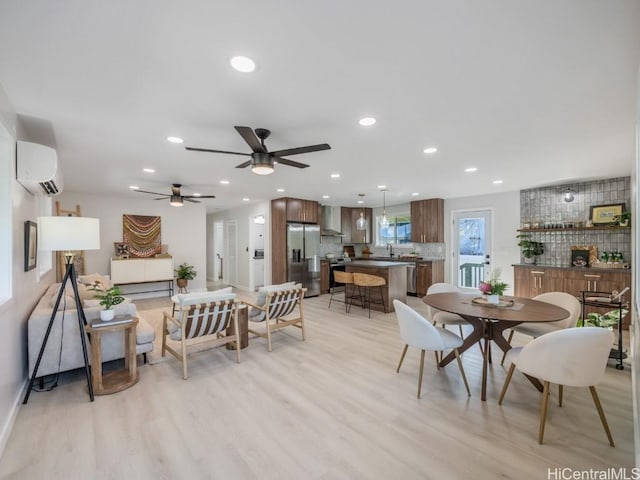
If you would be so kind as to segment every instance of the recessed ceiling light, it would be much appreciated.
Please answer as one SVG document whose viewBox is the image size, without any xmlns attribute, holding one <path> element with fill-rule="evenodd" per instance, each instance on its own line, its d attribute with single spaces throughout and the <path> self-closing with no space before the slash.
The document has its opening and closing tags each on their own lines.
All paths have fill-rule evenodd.
<svg viewBox="0 0 640 480">
<path fill-rule="evenodd" d="M 365 202 L 362 200 L 358 200 L 357 202 L 358 204 L 362 204 Z"/>
<path fill-rule="evenodd" d="M 423 150 L 423 152 L 426 154 L 432 154 L 437 152 L 439 150 L 435 147 L 428 147 Z"/>
<path fill-rule="evenodd" d="M 245 196 L 242 200 L 246 202 L 250 201 L 250 199 L 246 197 Z"/>
<path fill-rule="evenodd" d="M 231 182 L 227 180 L 220 180 L 220 183 L 224 185 L 227 185 Z"/>
<path fill-rule="evenodd" d="M 328 199 L 331 197 L 328 195 L 323 195 L 322 198 L 324 199 Z"/>
<path fill-rule="evenodd" d="M 138 190 L 139 188 L 139 186 L 133 185 L 129 186 L 129 188 L 133 190 Z"/>
<path fill-rule="evenodd" d="M 283 188 L 278 188 L 277 191 L 278 192 L 283 193 L 281 192 L 285 192 L 285 189 Z"/>
<path fill-rule="evenodd" d="M 502 184 L 503 182 L 503 180 L 495 180 L 491 183 L 498 185 L 496 184 Z"/>
<path fill-rule="evenodd" d="M 474 172 L 478 170 L 476 167 L 470 167 L 465 169 L 465 172 L 472 173 L 470 172 Z"/>
<path fill-rule="evenodd" d="M 147 173 L 155 173 L 155 169 L 151 168 L 143 168 L 143 171 Z"/>
<path fill-rule="evenodd" d="M 230 63 L 232 67 L 236 70 L 240 72 L 247 73 L 253 72 L 256 67 L 255 62 L 251 59 L 247 57 L 243 56 L 236 56 L 230 59 Z"/>
<path fill-rule="evenodd" d="M 418 192 L 415 192 L 411 193 L 411 196 L 418 196 L 419 194 Z"/>
<path fill-rule="evenodd" d="M 385 189 L 388 187 L 385 185 L 378 185 L 377 188 L 380 189 Z"/>
<path fill-rule="evenodd" d="M 168 138 L 167 136 L 167 141 L 168 141 L 172 143 L 180 144 L 184 142 L 184 141 L 182 138 L 174 136 L 169 136 Z"/>
<path fill-rule="evenodd" d="M 202 196 L 201 195 L 201 193 L 193 193 L 193 196 L 198 197 Z"/>
<path fill-rule="evenodd" d="M 338 173 L 332 173 L 331 176 L 331 178 L 340 178 L 340 174 Z"/>
<path fill-rule="evenodd" d="M 376 119 L 373 117 L 364 117 L 359 120 L 359 124 L 362 126 L 371 126 L 375 124 L 376 123 Z"/>
</svg>

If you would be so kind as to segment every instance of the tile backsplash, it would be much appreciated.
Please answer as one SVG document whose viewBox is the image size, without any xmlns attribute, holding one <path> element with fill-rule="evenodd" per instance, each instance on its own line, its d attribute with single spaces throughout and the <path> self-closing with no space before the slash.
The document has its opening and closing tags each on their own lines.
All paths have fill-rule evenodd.
<svg viewBox="0 0 640 480">
<path fill-rule="evenodd" d="M 630 177 L 619 177 L 575 184 L 568 184 L 524 190 L 520 190 L 520 215 L 521 225 L 537 223 L 541 226 L 547 224 L 586 223 L 590 218 L 592 206 L 615 204 L 625 204 L 625 211 L 630 211 L 631 191 Z M 631 236 L 629 231 L 614 233 L 600 230 L 588 231 L 566 231 L 533 232 L 532 239 L 544 242 L 545 253 L 538 258 L 538 264 L 562 266 L 570 266 L 571 246 L 586 246 L 593 245 L 597 247 L 599 255 L 604 251 L 617 251 L 622 253 L 625 262 L 631 262 Z M 564 202 L 563 193 L 568 187 L 574 191 L 574 201 Z"/>
</svg>

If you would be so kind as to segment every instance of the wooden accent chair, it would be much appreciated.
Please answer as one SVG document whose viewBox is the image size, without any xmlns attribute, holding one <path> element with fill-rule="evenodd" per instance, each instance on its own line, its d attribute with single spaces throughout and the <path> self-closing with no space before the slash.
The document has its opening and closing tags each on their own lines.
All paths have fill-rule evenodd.
<svg viewBox="0 0 640 480">
<path fill-rule="evenodd" d="M 163 312 L 163 335 L 161 356 L 165 356 L 166 350 L 183 363 L 183 378 L 188 379 L 187 362 L 187 347 L 192 345 L 209 342 L 215 347 L 235 342 L 236 358 L 238 364 L 240 360 L 240 348 L 237 332 L 239 332 L 237 321 L 237 304 L 235 300 L 235 294 L 221 294 L 203 292 L 201 296 L 193 296 L 193 294 L 177 295 L 178 307 L 174 314 Z M 167 344 L 167 335 L 173 340 L 180 341 L 181 347 L 179 353 Z M 226 335 L 226 329 L 233 324 L 236 333 L 232 335 Z"/>
<path fill-rule="evenodd" d="M 550 383 L 559 384 L 559 406 L 562 406 L 562 398 L 563 386 L 578 387 L 589 387 L 596 408 L 610 445 L 615 446 L 595 387 L 604 376 L 610 351 L 614 338 L 613 332 L 604 328 L 592 327 L 560 329 L 559 330 L 542 335 L 524 346 L 510 349 L 507 353 L 507 359 L 512 362 L 505 381 L 498 403 L 501 406 L 514 371 L 516 368 L 525 374 L 535 377 L 543 381 L 543 389 L 538 437 L 538 442 L 542 445 L 544 433 L 550 387 Z"/>
<path fill-rule="evenodd" d="M 266 290 L 266 301 L 264 305 L 253 304 L 250 302 L 244 302 L 254 308 L 253 313 L 258 312 L 258 315 L 250 314 L 249 319 L 250 323 L 249 332 L 253 334 L 267 339 L 268 351 L 272 352 L 272 345 L 271 340 L 272 332 L 289 326 L 293 326 L 301 329 L 302 336 L 302 340 L 305 341 L 305 332 L 302 300 L 307 289 L 299 287 L 282 287 L 282 289 Z M 264 323 L 265 331 L 256 330 L 251 327 L 251 323 Z"/>
<path fill-rule="evenodd" d="M 436 353 L 436 364 L 438 367 L 438 361 L 437 352 L 450 349 L 454 351 L 465 387 L 470 397 L 470 392 L 463 366 L 458 350 L 464 341 L 460 337 L 446 329 L 437 328 L 415 310 L 398 300 L 392 300 L 398 322 L 401 337 L 405 344 L 397 369 L 398 374 L 409 346 L 415 347 L 421 349 L 421 355 L 419 372 L 417 397 L 420 398 L 424 366 L 424 358 L 426 349 Z"/>
</svg>

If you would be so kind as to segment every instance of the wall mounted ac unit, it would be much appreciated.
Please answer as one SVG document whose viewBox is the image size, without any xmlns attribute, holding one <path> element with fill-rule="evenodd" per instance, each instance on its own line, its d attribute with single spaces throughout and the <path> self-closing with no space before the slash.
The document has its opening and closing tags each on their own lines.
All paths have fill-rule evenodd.
<svg viewBox="0 0 640 480">
<path fill-rule="evenodd" d="M 17 168 L 17 180 L 31 193 L 35 195 L 57 195 L 61 193 L 63 188 L 63 181 L 62 174 L 59 168 L 56 150 L 46 146 L 34 143 L 23 141 L 17 141 L 17 150 L 16 154 Z"/>
</svg>

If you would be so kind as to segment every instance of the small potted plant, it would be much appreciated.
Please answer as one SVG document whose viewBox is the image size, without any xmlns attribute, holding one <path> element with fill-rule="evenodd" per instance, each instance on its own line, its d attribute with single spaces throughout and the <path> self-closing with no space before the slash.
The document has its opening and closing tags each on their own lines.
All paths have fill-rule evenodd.
<svg viewBox="0 0 640 480">
<path fill-rule="evenodd" d="M 622 227 L 625 227 L 630 226 L 631 214 L 631 212 L 622 212 L 621 214 L 617 215 L 615 215 L 613 219 L 616 224 Z"/>
<path fill-rule="evenodd" d="M 180 265 L 176 270 L 175 268 L 175 273 L 177 278 L 176 282 L 178 287 L 182 289 L 186 288 L 189 280 L 193 280 L 197 274 L 195 270 L 193 265 L 190 265 L 185 262 Z"/>
<path fill-rule="evenodd" d="M 122 295 L 122 293 L 117 286 L 112 287 L 106 290 L 102 290 L 97 284 L 89 288 L 99 293 L 94 294 L 94 297 L 100 300 L 100 304 L 105 308 L 100 311 L 100 319 L 103 321 L 108 321 L 113 319 L 115 314 L 113 307 L 123 302 L 125 299 Z"/>
<path fill-rule="evenodd" d="M 537 256 L 544 254 L 544 246 L 542 242 L 532 240 L 530 234 L 520 234 L 515 238 L 519 239 L 518 245 L 521 249 L 521 252 L 525 260 L 525 263 L 535 264 L 536 262 Z"/>
<path fill-rule="evenodd" d="M 490 280 L 479 283 L 479 289 L 486 297 L 488 303 L 493 304 L 499 304 L 500 298 L 504 293 L 508 287 L 508 285 L 500 280 L 501 269 L 497 268 L 491 272 Z"/>
</svg>

